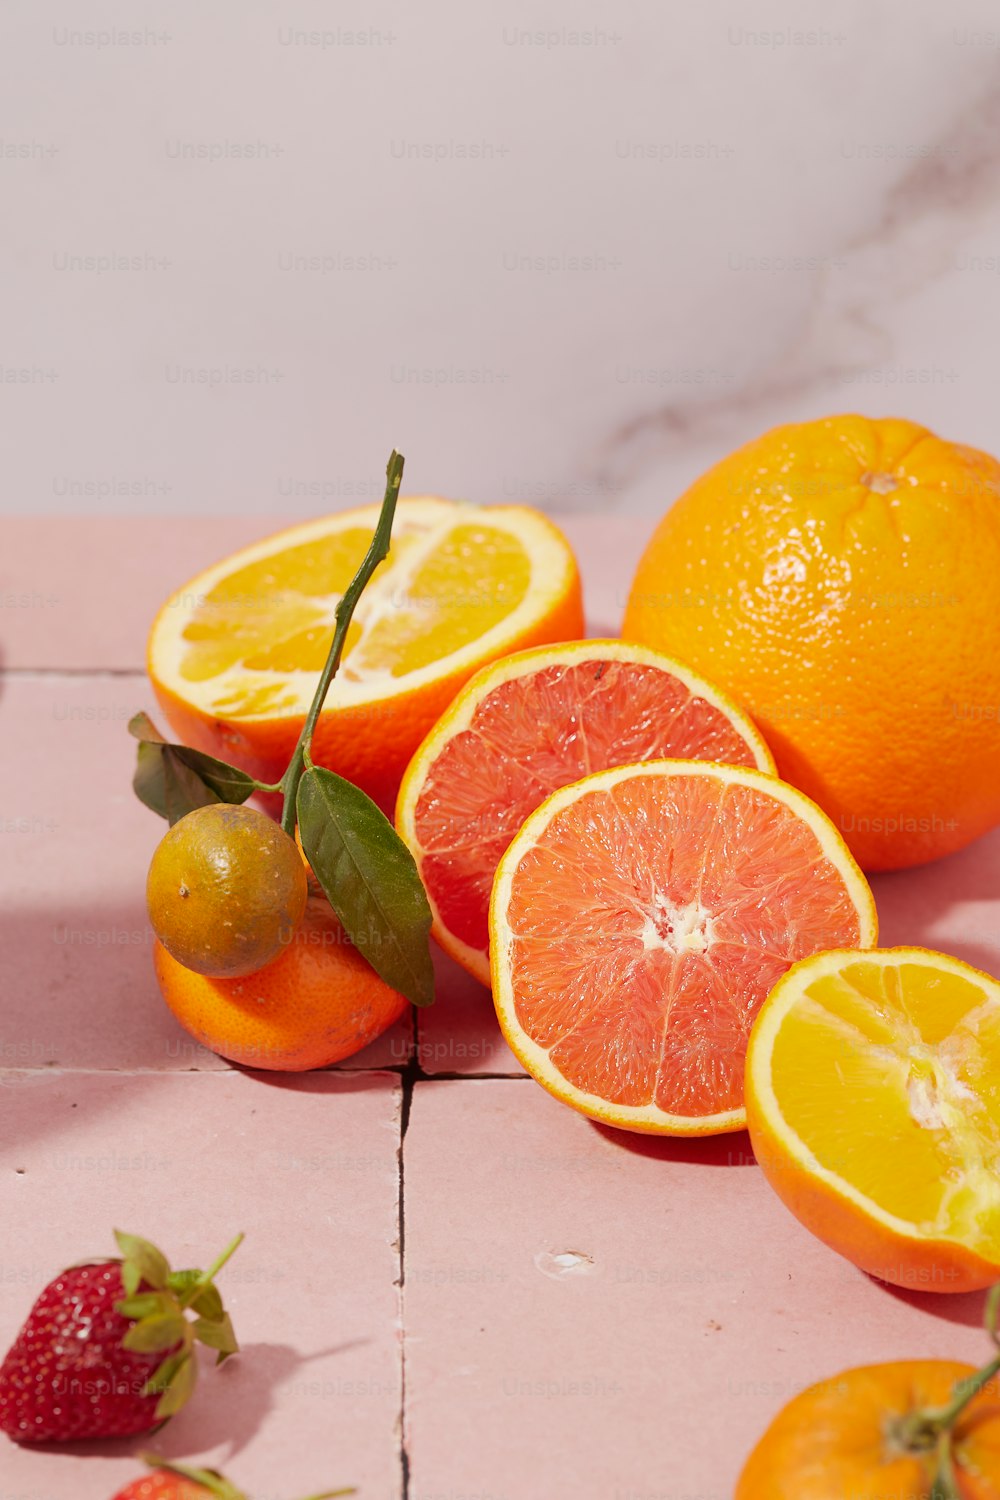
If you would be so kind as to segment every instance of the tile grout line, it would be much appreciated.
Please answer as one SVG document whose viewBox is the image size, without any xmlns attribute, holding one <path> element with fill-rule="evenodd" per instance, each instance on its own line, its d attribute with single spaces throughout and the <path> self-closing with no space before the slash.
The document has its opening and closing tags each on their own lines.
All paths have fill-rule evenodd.
<svg viewBox="0 0 1000 1500">
<path fill-rule="evenodd" d="M 253 1076 L 251 1071 L 235 1067 L 172 1069 L 160 1068 L 124 1068 L 85 1066 L 71 1063 L 28 1066 L 5 1064 L 0 1058 L 0 1074 L 33 1076 L 63 1076 L 71 1074 L 82 1074 L 91 1076 L 128 1077 Z M 527 1073 L 450 1073 L 426 1074 L 414 1066 L 412 1061 L 407 1064 L 374 1064 L 369 1067 L 314 1069 L 309 1072 L 333 1079 L 348 1079 L 392 1075 L 397 1076 L 412 1091 L 414 1084 L 433 1084 L 438 1082 L 533 1081 Z"/>
<path fill-rule="evenodd" d="M 26 680 L 75 679 L 90 677 L 125 678 L 134 679 L 147 677 L 145 667 L 51 667 L 27 666 L 17 667 L 5 666 L 0 668 L 0 679 L 6 678 Z"/>
<path fill-rule="evenodd" d="M 400 1500 L 410 1500 L 410 1460 L 408 1448 L 406 1287 L 405 1158 L 405 1140 L 411 1115 L 415 1084 L 419 1076 L 418 1058 L 419 1042 L 419 1013 L 414 1009 L 412 1020 L 412 1033 L 413 1050 L 405 1068 L 400 1071 L 401 1100 L 400 1107 L 400 1130 L 398 1152 L 398 1202 L 397 1206 L 398 1288 L 400 1339 L 400 1398 L 399 1431 Z"/>
</svg>

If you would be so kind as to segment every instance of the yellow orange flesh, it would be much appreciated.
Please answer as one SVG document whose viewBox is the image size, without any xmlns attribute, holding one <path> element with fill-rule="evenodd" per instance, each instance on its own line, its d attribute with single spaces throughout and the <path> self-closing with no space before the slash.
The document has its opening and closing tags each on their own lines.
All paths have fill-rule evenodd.
<svg viewBox="0 0 1000 1500">
<path fill-rule="evenodd" d="M 905 948 L 864 953 L 832 952 L 806 959 L 783 978 L 764 1006 L 750 1043 L 747 1064 L 748 1122 L 761 1165 L 781 1196 L 807 1227 L 864 1268 L 888 1281 L 937 1290 L 964 1290 L 997 1279 L 1000 1268 L 1000 983 L 957 960 L 921 949 Z"/>
<path fill-rule="evenodd" d="M 490 936 L 494 1001 L 504 1034 L 527 1070 L 556 1096 L 598 1119 L 636 1130 L 674 1134 L 730 1131 L 743 1126 L 743 1067 L 747 1036 L 757 1011 L 774 983 L 798 958 L 836 943 L 863 946 L 875 941 L 876 921 L 871 893 L 835 829 L 815 805 L 791 787 L 752 769 L 668 759 L 601 772 L 556 793 L 530 816 L 499 864 L 491 901 Z"/>
<path fill-rule="evenodd" d="M 579 579 L 573 555 L 561 534 L 541 514 L 522 507 L 480 507 L 432 498 L 410 498 L 399 501 L 389 556 L 379 567 L 356 609 L 342 661 L 314 739 L 314 758 L 358 783 L 384 804 L 394 797 L 403 768 L 416 746 L 454 694 L 480 666 L 516 648 L 579 634 L 583 624 Z M 177 591 L 156 617 L 149 643 L 149 670 L 158 697 L 174 729 L 186 742 L 233 761 L 265 781 L 281 776 L 318 683 L 332 637 L 337 606 L 369 545 L 380 507 L 369 506 L 293 528 L 250 547 L 207 570 Z"/>
</svg>

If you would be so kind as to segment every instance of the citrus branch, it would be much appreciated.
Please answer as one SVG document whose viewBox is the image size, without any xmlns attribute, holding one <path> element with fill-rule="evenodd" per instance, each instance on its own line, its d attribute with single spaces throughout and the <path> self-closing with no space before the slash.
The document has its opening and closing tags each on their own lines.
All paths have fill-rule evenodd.
<svg viewBox="0 0 1000 1500">
<path fill-rule="evenodd" d="M 388 554 L 391 532 L 404 464 L 404 457 L 393 450 L 387 465 L 387 486 L 376 528 L 366 554 L 335 610 L 336 626 L 328 657 L 290 763 L 279 785 L 284 794 L 281 827 L 292 837 L 295 831 L 297 790 L 304 771 L 309 764 L 312 737 L 330 687 L 339 667 L 349 626 L 360 597 L 376 569 Z"/>
</svg>

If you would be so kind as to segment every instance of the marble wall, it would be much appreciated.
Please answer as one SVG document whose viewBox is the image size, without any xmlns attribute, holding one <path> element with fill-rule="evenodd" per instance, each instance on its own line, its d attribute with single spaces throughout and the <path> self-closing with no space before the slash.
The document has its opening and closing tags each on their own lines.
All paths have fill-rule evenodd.
<svg viewBox="0 0 1000 1500">
<path fill-rule="evenodd" d="M 802 0 L 432 1 L 226 0 L 5 0 L 0 61 L 2 235 L 2 508 L 7 512 L 251 512 L 294 519 L 379 495 L 385 458 L 393 443 L 407 454 L 406 489 L 575 510 L 655 514 L 713 458 L 773 423 L 848 409 L 913 416 L 956 438 L 998 450 L 997 312 L 1000 299 L 1000 11 L 987 0 Z"/>
</svg>

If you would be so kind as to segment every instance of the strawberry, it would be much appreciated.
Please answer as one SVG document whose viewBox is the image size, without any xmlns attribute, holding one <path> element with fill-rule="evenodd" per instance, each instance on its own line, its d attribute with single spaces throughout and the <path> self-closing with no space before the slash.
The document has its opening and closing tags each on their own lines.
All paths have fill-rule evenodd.
<svg viewBox="0 0 1000 1500">
<path fill-rule="evenodd" d="M 153 1428 L 179 1410 L 193 1393 L 198 1367 L 193 1345 L 197 1340 L 217 1350 L 218 1363 L 239 1350 L 232 1327 L 212 1278 L 242 1241 L 241 1234 L 206 1273 L 192 1270 L 173 1272 L 162 1253 L 147 1241 L 115 1231 L 122 1259 L 87 1262 L 68 1269 L 43 1290 L 0 1368 L 0 1429 L 16 1442 L 31 1443 L 126 1436 Z"/>
<path fill-rule="evenodd" d="M 154 1455 L 142 1455 L 144 1461 L 151 1466 L 153 1472 L 128 1484 L 116 1493 L 112 1500 L 247 1500 L 246 1496 L 216 1471 L 193 1468 L 159 1459 Z M 311 1500 L 332 1500 L 336 1496 L 344 1496 L 355 1493 L 353 1489 L 345 1488 L 311 1497 Z"/>
</svg>

